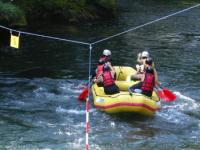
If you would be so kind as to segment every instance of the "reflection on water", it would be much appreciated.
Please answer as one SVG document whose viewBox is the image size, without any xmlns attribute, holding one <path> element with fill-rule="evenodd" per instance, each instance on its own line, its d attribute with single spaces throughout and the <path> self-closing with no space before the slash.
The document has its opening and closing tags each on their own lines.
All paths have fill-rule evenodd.
<svg viewBox="0 0 200 150">
<path fill-rule="evenodd" d="M 136 150 L 157 149 L 200 149 L 200 143 L 199 141 L 200 135 L 199 109 L 200 105 L 199 60 L 200 55 L 199 46 L 199 8 L 194 10 L 135 31 L 94 46 L 92 56 L 94 65 L 104 48 L 112 49 L 112 60 L 114 65 L 122 65 L 135 66 L 137 53 L 148 48 L 155 62 L 162 85 L 167 87 L 177 95 L 177 100 L 171 103 L 162 102 L 162 109 L 153 117 L 148 118 L 131 114 L 113 115 L 106 114 L 98 110 L 91 104 L 90 119 L 91 124 L 90 141 L 90 149 L 113 149 L 117 150 L 126 149 L 138 149 Z M 82 90 L 82 86 L 87 83 L 88 69 L 88 47 L 81 46 L 55 41 L 31 37 L 22 36 L 20 53 L 17 53 L 11 57 L 4 56 L 0 56 L 0 134 L 4 138 L 0 139 L 0 149 L 84 149 L 85 145 L 85 103 L 77 101 L 77 97 Z M 129 1 L 123 3 L 122 7 L 123 11 L 117 19 L 106 22 L 86 25 L 68 34 L 68 27 L 51 25 L 52 29 L 46 27 L 38 29 L 31 29 L 44 34 L 57 35 L 61 34 L 65 38 L 70 38 L 85 41 L 94 41 L 113 34 L 147 22 L 175 11 L 179 10 L 184 6 L 178 6 L 171 3 L 166 3 L 147 1 Z"/>
</svg>

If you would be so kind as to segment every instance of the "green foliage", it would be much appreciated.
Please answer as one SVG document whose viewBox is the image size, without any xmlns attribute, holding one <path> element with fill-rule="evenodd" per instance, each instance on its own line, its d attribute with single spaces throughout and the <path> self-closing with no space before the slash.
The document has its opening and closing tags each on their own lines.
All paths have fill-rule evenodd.
<svg viewBox="0 0 200 150">
<path fill-rule="evenodd" d="M 116 4 L 116 0 L 18 0 L 13 2 L 26 12 L 26 15 L 29 17 L 26 19 L 31 20 L 44 19 L 48 20 L 70 22 L 81 22 L 87 20 L 93 20 L 97 18 L 113 15 L 113 10 L 115 10 Z"/>
<path fill-rule="evenodd" d="M 104 18 L 108 18 L 112 17 L 116 15 L 117 1 L 115 0 L 92 0 L 94 1 L 88 0 L 90 5 L 92 4 L 98 15 L 104 17 Z"/>
<path fill-rule="evenodd" d="M 116 0 L 15 0 L 8 2 L 8 0 L 0 0 L 0 20 L 4 20 L 10 24 L 22 24 L 22 25 L 26 24 L 26 20 L 30 23 L 42 20 L 69 22 L 79 22 L 98 19 L 99 18 L 107 18 L 111 17 L 115 14 L 116 8 Z"/>
<path fill-rule="evenodd" d="M 0 21 L 6 24 L 15 25 L 26 25 L 26 21 L 25 16 L 23 11 L 16 6 L 10 3 L 5 3 L 1 1 L 0 2 Z"/>
<path fill-rule="evenodd" d="M 97 5 L 103 8 L 111 11 L 111 12 L 115 10 L 116 8 L 116 0 L 94 0 Z"/>
</svg>

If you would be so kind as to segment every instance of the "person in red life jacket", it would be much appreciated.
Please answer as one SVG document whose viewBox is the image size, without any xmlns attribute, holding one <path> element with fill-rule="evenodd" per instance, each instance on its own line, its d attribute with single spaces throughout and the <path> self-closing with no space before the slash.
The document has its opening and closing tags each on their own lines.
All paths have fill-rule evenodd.
<svg viewBox="0 0 200 150">
<path fill-rule="evenodd" d="M 103 83 L 100 82 L 102 81 L 96 80 L 98 77 L 99 76 L 103 73 L 103 67 L 105 64 L 109 64 L 109 67 L 110 65 L 113 69 L 114 73 L 115 74 L 114 68 L 112 66 L 111 61 L 110 63 L 111 58 L 111 54 L 112 54 L 110 50 L 106 49 L 103 51 L 103 54 L 100 58 L 98 62 L 97 67 L 95 71 L 95 75 L 94 76 L 93 75 L 94 79 L 93 81 L 97 83 L 98 83 L 99 86 L 103 86 Z"/>
<path fill-rule="evenodd" d="M 155 84 L 155 77 L 153 68 L 150 66 L 149 65 L 146 69 L 144 77 L 141 88 L 142 92 L 142 94 L 143 94 L 150 97 L 152 96 L 153 91 Z"/>
<path fill-rule="evenodd" d="M 102 77 L 103 71 L 103 67 L 104 69 L 105 62 L 100 59 L 99 60 L 99 61 L 97 65 L 96 72 L 93 80 L 96 84 L 97 83 L 98 86 L 103 87 L 103 83 L 102 80 L 98 79 L 100 78 L 101 75 Z"/>
<path fill-rule="evenodd" d="M 141 82 L 140 82 L 137 84 L 136 84 L 129 88 L 129 90 L 132 94 L 132 92 L 141 93 L 147 96 L 151 97 L 152 95 L 153 89 L 155 85 L 155 79 L 154 70 L 152 66 L 153 62 L 151 58 L 150 57 L 146 59 L 145 64 L 144 73 L 142 77 Z"/>
<path fill-rule="evenodd" d="M 131 80 L 137 81 L 135 80 L 141 80 L 143 76 L 144 72 L 144 68 L 146 59 L 150 56 L 148 51 L 143 51 L 143 52 L 138 54 L 137 60 L 138 64 L 136 66 L 136 73 L 131 76 Z"/>
<path fill-rule="evenodd" d="M 100 77 L 96 80 L 100 80 L 103 84 L 105 94 L 114 94 L 119 93 L 119 89 L 117 85 L 115 83 L 114 75 L 115 71 L 114 73 L 114 68 L 108 63 L 106 63 L 103 68 L 103 72 L 101 76 L 98 76 Z"/>
<path fill-rule="evenodd" d="M 96 77 L 97 77 L 103 73 L 103 68 L 106 62 L 105 62 L 100 59 L 97 66 L 96 71 Z"/>
<path fill-rule="evenodd" d="M 148 51 L 143 51 L 143 52 L 138 54 L 138 58 L 137 60 L 138 64 L 136 66 L 136 73 L 131 76 L 131 80 L 135 80 L 133 81 L 140 80 L 141 82 L 145 69 L 144 71 L 145 67 L 145 62 L 147 58 L 150 58 L 150 55 Z M 153 61 L 152 66 L 154 71 L 155 79 L 157 85 L 160 85 L 158 78 L 158 74 L 155 67 L 155 63 Z"/>
<path fill-rule="evenodd" d="M 103 54 L 100 58 L 98 62 L 97 68 L 96 71 L 96 76 L 97 78 L 99 74 L 103 72 L 103 67 L 105 63 L 110 63 L 111 66 L 110 57 L 111 59 L 111 54 L 112 54 L 110 50 L 106 49 L 103 51 Z"/>
</svg>

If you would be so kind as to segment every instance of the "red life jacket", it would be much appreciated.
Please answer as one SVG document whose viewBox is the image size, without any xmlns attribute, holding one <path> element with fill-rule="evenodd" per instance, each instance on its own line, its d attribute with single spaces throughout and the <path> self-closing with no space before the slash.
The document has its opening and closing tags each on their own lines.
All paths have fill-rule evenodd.
<svg viewBox="0 0 200 150">
<path fill-rule="evenodd" d="M 154 86 L 155 82 L 155 78 L 154 74 L 149 73 L 145 73 L 145 78 L 142 84 L 142 85 L 141 89 L 147 91 L 153 91 Z"/>
<path fill-rule="evenodd" d="M 99 62 L 97 66 L 96 77 L 97 77 L 101 74 L 103 73 L 103 67 L 106 62 L 108 62 L 109 59 L 108 56 L 103 56 L 105 55 L 101 56 Z"/>
<path fill-rule="evenodd" d="M 96 77 L 97 77 L 104 72 L 103 71 L 104 64 L 98 64 L 97 66 Z"/>
<path fill-rule="evenodd" d="M 115 83 L 114 78 L 112 76 L 110 71 L 104 71 L 103 74 L 103 81 L 104 87 L 114 85 Z"/>
</svg>

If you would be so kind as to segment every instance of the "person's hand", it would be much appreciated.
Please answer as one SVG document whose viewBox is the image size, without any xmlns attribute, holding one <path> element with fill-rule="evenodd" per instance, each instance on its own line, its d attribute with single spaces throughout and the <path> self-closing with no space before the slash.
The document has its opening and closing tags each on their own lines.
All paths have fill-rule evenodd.
<svg viewBox="0 0 200 150">
<path fill-rule="evenodd" d="M 95 76 L 92 80 L 93 83 L 96 83 L 97 80 Z"/>
<path fill-rule="evenodd" d="M 109 62 L 107 62 L 106 65 L 109 65 L 107 66 L 111 67 L 111 63 Z"/>
<path fill-rule="evenodd" d="M 137 71 L 138 69 L 139 71 L 140 67 L 137 63 L 136 68 Z"/>
</svg>

